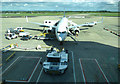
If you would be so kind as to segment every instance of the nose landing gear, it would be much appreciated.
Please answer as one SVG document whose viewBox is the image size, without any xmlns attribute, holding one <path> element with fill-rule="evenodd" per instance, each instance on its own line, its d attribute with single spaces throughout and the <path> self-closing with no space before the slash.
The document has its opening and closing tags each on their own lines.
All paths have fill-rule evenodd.
<svg viewBox="0 0 120 84">
<path fill-rule="evenodd" d="M 62 42 L 61 40 L 60 45 L 63 45 L 63 41 Z"/>
</svg>

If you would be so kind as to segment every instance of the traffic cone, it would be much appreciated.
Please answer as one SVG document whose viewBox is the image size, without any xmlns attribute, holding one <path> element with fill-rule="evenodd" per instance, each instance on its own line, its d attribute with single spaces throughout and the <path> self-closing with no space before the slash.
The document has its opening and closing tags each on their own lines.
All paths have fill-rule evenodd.
<svg viewBox="0 0 120 84">
<path fill-rule="evenodd" d="M 16 42 L 16 44 L 18 48 L 18 44 Z"/>
</svg>

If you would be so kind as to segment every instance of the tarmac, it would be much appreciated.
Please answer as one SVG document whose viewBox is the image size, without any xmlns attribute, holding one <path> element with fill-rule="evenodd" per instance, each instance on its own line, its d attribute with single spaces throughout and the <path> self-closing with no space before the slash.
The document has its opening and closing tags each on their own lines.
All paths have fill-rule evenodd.
<svg viewBox="0 0 120 84">
<path fill-rule="evenodd" d="M 31 33 L 33 36 L 39 34 L 41 34 L 40 33 L 39 29 L 43 29 L 44 28 L 38 26 L 38 25 L 27 23 L 25 18 L 2 18 L 2 47 L 6 46 L 10 44 L 18 44 L 18 47 L 25 48 L 27 48 L 25 49 L 17 49 L 17 48 L 4 53 L 2 53 L 2 73 L 0 73 L 1 76 L 2 74 L 2 80 L 8 82 L 6 83 L 13 82 L 25 82 L 23 83 L 35 82 L 36 84 L 40 82 L 45 83 L 75 83 L 105 83 L 117 83 L 119 82 L 118 77 L 119 73 L 118 68 L 118 63 L 120 58 L 118 54 L 119 45 L 118 41 L 120 40 L 118 36 L 113 34 L 108 31 L 107 31 L 102 28 L 107 28 L 118 33 L 119 32 L 118 17 L 103 17 L 104 19 L 103 23 L 98 24 L 93 27 L 82 27 L 80 28 L 81 30 L 78 36 L 74 36 L 77 40 L 77 42 L 75 42 L 69 37 L 67 37 L 65 41 L 64 40 L 63 45 L 58 45 L 60 44 L 56 39 L 50 40 L 37 40 L 33 39 L 26 41 L 21 41 L 19 36 L 17 39 L 7 40 L 4 35 L 6 30 L 9 28 L 15 28 L 19 26 L 21 26 L 25 28 L 24 30 Z M 56 74 L 48 74 L 43 71 L 43 68 L 41 63 L 45 61 L 47 52 L 45 51 L 50 49 L 50 47 L 54 47 L 60 49 L 64 48 L 68 50 L 69 54 L 69 59 L 68 68 L 65 72 L 65 73 L 60 75 Z M 57 16 L 41 16 L 39 17 L 28 17 L 29 21 L 43 23 L 44 20 L 49 20 L 47 19 L 53 20 L 57 20 L 61 19 Z M 68 19 L 78 24 L 82 24 L 86 22 L 99 21 L 100 21 L 102 17 L 90 17 L 88 18 L 81 19 L 75 18 L 70 18 Z M 38 46 L 39 45 L 41 45 L 42 49 L 40 50 L 33 49 L 27 50 L 28 47 L 29 48 L 34 48 Z M 15 56 L 14 54 L 7 62 L 6 60 L 13 52 L 15 52 Z"/>
</svg>

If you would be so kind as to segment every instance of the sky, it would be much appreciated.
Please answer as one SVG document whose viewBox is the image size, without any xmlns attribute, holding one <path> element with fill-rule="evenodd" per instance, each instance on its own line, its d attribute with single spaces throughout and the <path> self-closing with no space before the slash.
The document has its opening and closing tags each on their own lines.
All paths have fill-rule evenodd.
<svg viewBox="0 0 120 84">
<path fill-rule="evenodd" d="M 103 10 L 114 11 L 118 11 L 118 2 L 115 2 L 115 0 L 107 0 L 103 2 L 102 2 L 103 0 L 100 2 L 100 0 L 95 2 L 95 0 L 94 1 L 94 3 L 93 0 L 92 1 L 92 2 L 88 2 L 91 0 L 87 0 L 83 1 L 83 0 L 80 2 L 80 0 L 70 0 L 72 1 L 68 0 L 70 1 L 68 3 L 67 0 L 59 0 L 59 3 L 58 0 L 57 1 L 56 3 L 49 3 L 50 2 L 54 2 L 51 0 L 49 0 L 49 2 L 46 0 L 47 3 L 38 3 L 39 2 L 43 2 L 43 1 L 33 0 L 33 1 L 37 3 L 28 3 L 32 0 L 26 1 L 28 0 L 26 0 L 22 3 L 17 2 L 19 3 L 13 3 L 13 1 L 15 2 L 15 0 L 10 0 L 8 3 L 3 3 L 2 6 L 2 10 L 7 11 L 12 11 L 10 10 L 15 11 L 19 11 L 17 10 L 22 11 L 27 11 L 31 10 L 36 11 L 44 11 L 42 10 L 46 11 L 44 10 L 51 11 L 61 11 L 66 8 L 67 11 L 75 10 L 76 11 L 94 11 L 92 10 L 97 11 Z M 18 0 L 20 1 L 22 0 Z M 53 1 L 55 2 L 55 0 Z M 44 1 L 45 2 L 45 0 Z"/>
<path fill-rule="evenodd" d="M 112 4 L 112 3 L 120 1 L 120 0 L 0 0 L 0 1 L 5 2 L 107 2 Z"/>
</svg>

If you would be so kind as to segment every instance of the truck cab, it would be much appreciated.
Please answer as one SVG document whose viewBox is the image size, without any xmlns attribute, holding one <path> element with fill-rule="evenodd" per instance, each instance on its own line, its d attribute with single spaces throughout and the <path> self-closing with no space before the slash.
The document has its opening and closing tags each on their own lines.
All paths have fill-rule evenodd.
<svg viewBox="0 0 120 84">
<path fill-rule="evenodd" d="M 46 58 L 47 57 L 48 58 L 44 61 L 46 62 L 43 62 L 43 66 L 44 72 L 50 72 L 54 73 L 55 72 L 63 74 L 67 68 L 68 66 L 68 52 L 63 49 L 61 52 L 58 52 L 55 48 L 51 48 L 51 52 L 47 54 Z"/>
</svg>

